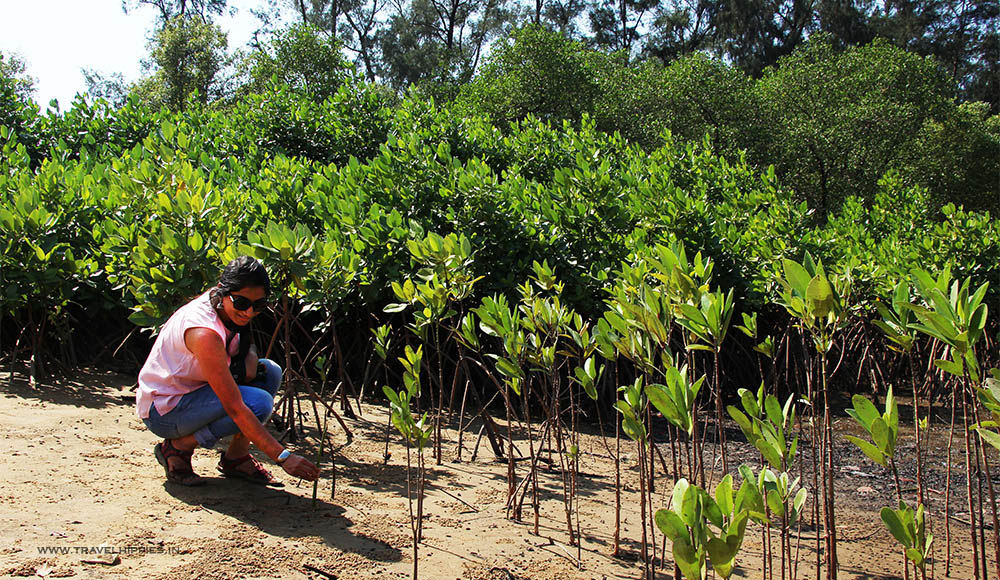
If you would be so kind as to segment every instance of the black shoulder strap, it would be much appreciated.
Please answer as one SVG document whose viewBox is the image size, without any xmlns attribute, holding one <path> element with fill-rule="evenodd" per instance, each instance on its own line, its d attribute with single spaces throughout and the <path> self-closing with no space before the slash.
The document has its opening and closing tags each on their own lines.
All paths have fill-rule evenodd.
<svg viewBox="0 0 1000 580">
<path fill-rule="evenodd" d="M 239 349 L 237 354 L 231 358 L 230 371 L 238 385 L 246 383 L 246 366 L 245 361 L 251 345 L 253 341 L 252 333 L 249 324 L 238 328 L 234 336 L 239 336 Z"/>
</svg>

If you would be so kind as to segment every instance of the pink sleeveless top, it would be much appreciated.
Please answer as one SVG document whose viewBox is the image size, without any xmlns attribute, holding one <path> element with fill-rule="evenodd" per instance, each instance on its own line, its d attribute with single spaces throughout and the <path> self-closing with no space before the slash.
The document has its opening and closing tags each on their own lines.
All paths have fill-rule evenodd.
<svg viewBox="0 0 1000 580">
<path fill-rule="evenodd" d="M 187 347 L 184 340 L 185 331 L 191 328 L 204 327 L 216 332 L 227 346 L 230 357 L 238 352 L 238 336 L 235 340 L 229 341 L 231 334 L 209 302 L 209 292 L 205 292 L 175 312 L 163 326 L 138 377 L 138 388 L 136 396 L 136 411 L 141 419 L 148 419 L 151 405 L 155 405 L 159 415 L 164 415 L 175 407 L 183 395 L 194 391 L 206 385 L 207 380 L 192 352 Z"/>
</svg>

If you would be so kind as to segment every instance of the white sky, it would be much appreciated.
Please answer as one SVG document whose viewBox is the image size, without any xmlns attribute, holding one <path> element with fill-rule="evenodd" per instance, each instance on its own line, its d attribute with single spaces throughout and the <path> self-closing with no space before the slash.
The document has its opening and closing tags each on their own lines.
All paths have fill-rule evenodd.
<svg viewBox="0 0 1000 580">
<path fill-rule="evenodd" d="M 158 10 L 149 5 L 123 13 L 121 0 L 0 0 L 0 51 L 7 55 L 15 52 L 26 61 L 28 75 L 35 79 L 34 99 L 45 109 L 51 99 L 57 99 L 63 111 L 70 106 L 75 95 L 86 88 L 81 68 L 93 69 L 104 75 L 121 72 L 127 81 L 135 81 L 142 73 L 140 61 L 147 55 L 146 43 Z M 229 50 L 241 48 L 249 41 L 258 23 L 249 10 L 263 5 L 264 0 L 229 0 L 229 6 L 236 9 L 236 15 L 219 17 L 215 20 L 228 35 Z"/>
</svg>

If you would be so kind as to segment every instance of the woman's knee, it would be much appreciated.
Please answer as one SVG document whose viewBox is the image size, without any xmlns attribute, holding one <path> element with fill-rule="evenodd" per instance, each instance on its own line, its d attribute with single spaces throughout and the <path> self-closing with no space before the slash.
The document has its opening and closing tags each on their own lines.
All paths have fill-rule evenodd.
<svg viewBox="0 0 1000 580">
<path fill-rule="evenodd" d="M 240 387 L 244 403 L 262 423 L 268 419 L 273 411 L 274 401 L 273 395 L 264 389 L 253 387 Z"/>
<path fill-rule="evenodd" d="M 276 395 L 278 389 L 282 381 L 283 371 L 279 365 L 273 361 L 265 358 L 266 359 L 259 359 L 265 370 L 264 377 L 260 378 L 263 380 L 256 381 L 260 387 L 269 392 L 272 396 Z"/>
</svg>

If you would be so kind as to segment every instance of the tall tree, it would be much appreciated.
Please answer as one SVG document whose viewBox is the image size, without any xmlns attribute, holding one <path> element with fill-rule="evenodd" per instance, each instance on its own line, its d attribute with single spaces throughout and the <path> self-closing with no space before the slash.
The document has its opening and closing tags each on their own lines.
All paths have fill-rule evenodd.
<svg viewBox="0 0 1000 580">
<path fill-rule="evenodd" d="M 24 101 L 29 101 L 34 91 L 35 80 L 27 74 L 27 66 L 23 58 L 16 54 L 5 55 L 0 51 L 0 77 L 4 82 L 4 90 L 9 92 L 12 96 Z"/>
<path fill-rule="evenodd" d="M 877 35 L 888 39 L 896 45 L 923 55 L 933 55 L 958 86 L 959 96 L 965 100 L 981 100 L 990 103 L 994 112 L 998 111 L 998 80 L 1000 76 L 1000 0 L 888 0 L 871 13 L 870 26 Z"/>
<path fill-rule="evenodd" d="M 509 0 L 413 0 L 408 5 L 399 0 L 393 0 L 394 9 L 386 28 L 379 38 L 383 61 L 380 76 L 397 89 L 425 80 L 460 84 L 468 81 L 478 66 L 483 50 L 493 39 L 507 31 L 510 21 Z"/>
<path fill-rule="evenodd" d="M 657 5 L 657 0 L 597 0 L 591 7 L 588 14 L 593 44 L 598 47 L 614 51 L 624 51 L 628 59 L 633 58 L 639 45 L 640 31 Z"/>
<path fill-rule="evenodd" d="M 715 35 L 713 23 L 713 12 L 717 5 L 710 0 L 668 0 L 658 4 L 648 31 L 644 39 L 644 54 L 656 57 L 666 65 L 675 59 L 712 47 Z"/>
<path fill-rule="evenodd" d="M 390 0 L 270 0 L 270 9 L 252 11 L 262 23 L 265 32 L 273 33 L 282 16 L 290 14 L 299 23 L 308 26 L 341 43 L 342 48 L 352 54 L 354 62 L 370 82 L 375 82 L 381 59 L 378 37 L 385 25 L 384 11 Z"/>
<path fill-rule="evenodd" d="M 968 79 L 962 83 L 962 96 L 967 100 L 979 100 L 989 104 L 993 115 L 1000 114 L 1000 23 L 987 32 L 980 41 L 980 51 L 971 61 L 968 68 Z"/>
<path fill-rule="evenodd" d="M 589 0 L 526 0 L 523 13 L 515 20 L 521 24 L 532 24 L 536 26 L 545 26 L 571 39 L 578 39 L 580 35 L 579 24 L 580 17 L 584 15 L 589 5 Z"/>
<path fill-rule="evenodd" d="M 724 53 L 733 63 L 752 76 L 760 76 L 766 68 L 776 63 L 780 57 L 790 54 L 806 37 L 808 31 L 814 20 L 813 0 L 717 0 L 717 5 L 713 11 L 714 25 Z"/>
<path fill-rule="evenodd" d="M 343 13 L 352 0 L 286 0 L 294 10 L 301 23 L 324 31 L 333 38 L 338 34 L 338 29 Z"/>
<path fill-rule="evenodd" d="M 144 63 L 152 75 L 140 80 L 132 89 L 143 100 L 154 105 L 163 105 L 173 110 L 183 110 L 188 99 L 197 92 L 199 101 L 204 103 L 222 96 L 225 89 L 220 82 L 219 74 L 228 63 L 226 34 L 216 25 L 193 16 L 177 16 L 167 22 L 149 43 L 150 56 Z"/>
<path fill-rule="evenodd" d="M 47 156 L 46 140 L 43 125 L 40 121 L 39 108 L 31 99 L 34 89 L 34 79 L 28 76 L 25 62 L 17 55 L 0 53 L 0 125 L 13 131 L 18 142 L 24 145 L 35 167 Z"/>
<path fill-rule="evenodd" d="M 998 62 L 996 48 L 1000 34 L 1000 2 L 996 0 L 948 0 L 940 3 L 936 19 L 928 25 L 925 35 L 926 48 L 919 49 L 922 54 L 930 54 L 936 57 L 958 86 L 961 96 L 969 100 L 986 100 L 996 109 L 998 95 L 976 91 L 982 80 L 991 79 L 994 90 L 997 86 Z"/>
<path fill-rule="evenodd" d="M 344 12 L 345 23 L 341 27 L 340 35 L 346 48 L 355 55 L 355 60 L 369 82 L 375 82 L 378 62 L 381 57 L 378 46 L 379 20 L 388 0 L 353 0 Z"/>
<path fill-rule="evenodd" d="M 997 188 L 1000 183 L 1000 116 L 989 116 L 988 104 L 982 102 L 961 103 L 948 117 L 926 121 L 913 145 L 902 150 L 900 163 L 901 173 L 909 181 L 926 187 L 936 207 L 951 202 L 971 210 L 988 210 L 995 216 L 1000 209 L 1000 195 Z"/>
<path fill-rule="evenodd" d="M 122 73 L 104 74 L 94 69 L 83 68 L 82 72 L 84 76 L 86 88 L 86 94 L 92 99 L 104 99 L 117 108 L 125 104 L 129 91 L 129 86 Z"/>
<path fill-rule="evenodd" d="M 587 0 L 549 0 L 543 10 L 543 23 L 546 23 L 558 32 L 569 38 L 579 38 L 579 27 L 577 23 L 587 7 Z"/>
<path fill-rule="evenodd" d="M 161 27 L 165 27 L 167 23 L 177 17 L 196 16 L 204 21 L 209 19 L 211 15 L 222 15 L 227 9 L 227 0 L 122 0 L 122 9 L 127 13 L 138 6 L 149 5 L 155 7 L 159 12 Z"/>
<path fill-rule="evenodd" d="M 876 34 L 872 19 L 879 7 L 869 0 L 817 0 L 815 8 L 817 21 L 815 25 L 817 29 L 830 34 L 835 44 L 840 47 L 862 45 L 872 41 Z"/>
<path fill-rule="evenodd" d="M 785 182 L 807 199 L 820 218 L 837 208 L 848 194 L 870 200 L 878 181 L 897 161 L 929 120 L 946 116 L 952 106 L 951 84 L 933 60 L 910 53 L 881 40 L 864 46 L 837 51 L 828 35 L 817 35 L 767 73 L 755 86 L 763 110 L 757 121 L 759 132 L 769 136 L 763 143 L 764 151 L 747 151 L 752 160 L 763 166 L 773 163 Z"/>
<path fill-rule="evenodd" d="M 497 43 L 475 79 L 462 87 L 458 102 L 477 113 L 488 115 L 494 123 L 505 125 L 522 120 L 530 114 L 545 121 L 559 122 L 565 119 L 578 123 L 584 113 L 592 113 L 598 87 L 588 66 L 588 54 L 582 44 L 541 26 L 529 25 L 513 32 L 509 39 Z"/>
<path fill-rule="evenodd" d="M 269 43 L 249 55 L 243 65 L 249 74 L 249 82 L 240 90 L 261 91 L 274 79 L 300 92 L 307 93 L 318 100 L 322 100 L 336 93 L 345 80 L 353 75 L 352 67 L 343 56 L 340 43 L 328 35 L 306 24 L 295 24 L 274 34 Z"/>
</svg>

